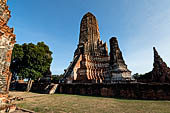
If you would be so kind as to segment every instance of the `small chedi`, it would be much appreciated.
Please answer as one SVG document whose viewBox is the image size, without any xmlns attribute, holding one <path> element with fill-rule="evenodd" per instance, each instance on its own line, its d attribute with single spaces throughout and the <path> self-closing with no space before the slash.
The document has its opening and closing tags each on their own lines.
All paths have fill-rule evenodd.
<svg viewBox="0 0 170 113">
<path fill-rule="evenodd" d="M 8 111 L 14 107 L 13 105 L 7 105 L 8 101 L 8 93 L 10 81 L 12 75 L 11 74 L 9 70 L 9 68 L 11 60 L 11 56 L 15 41 L 15 35 L 13 33 L 13 28 L 9 28 L 7 25 L 8 21 L 10 17 L 10 11 L 8 10 L 8 6 L 6 5 L 7 1 L 8 0 L 0 0 L 0 112 L 7 111 Z"/>
<path fill-rule="evenodd" d="M 170 69 L 167 65 L 162 59 L 159 55 L 155 48 L 153 48 L 154 52 L 154 64 L 153 65 L 154 67 L 152 71 L 152 81 L 157 82 L 166 83 L 170 83 Z"/>
<path fill-rule="evenodd" d="M 117 39 L 113 37 L 113 38 L 110 39 L 110 64 L 108 72 L 108 74 L 106 74 L 107 79 L 108 78 L 112 78 L 109 80 L 113 81 L 122 80 L 122 78 L 125 78 L 125 80 L 130 79 L 131 71 L 128 70 L 124 60 L 123 59 L 122 53 L 119 48 Z"/>
<path fill-rule="evenodd" d="M 88 12 L 88 13 L 84 15 L 81 21 L 80 30 L 79 43 L 76 50 L 75 51 L 73 60 L 70 64 L 68 68 L 65 70 L 64 77 L 63 81 L 69 83 L 74 83 L 72 82 L 79 83 L 102 83 L 107 82 L 111 83 L 116 80 L 127 80 L 131 79 L 131 71 L 128 70 L 123 58 L 122 54 L 119 48 L 117 39 L 114 37 L 110 39 L 110 56 L 108 53 L 108 49 L 107 44 L 100 40 L 100 36 L 98 23 L 95 16 L 92 14 Z"/>
<path fill-rule="evenodd" d="M 147 73 L 144 75 L 139 77 L 138 80 L 138 81 L 143 82 L 150 82 L 165 83 L 170 83 L 170 69 L 160 56 L 157 51 L 155 47 L 153 48 L 154 54 L 154 59 L 153 70 L 151 72 Z"/>
</svg>

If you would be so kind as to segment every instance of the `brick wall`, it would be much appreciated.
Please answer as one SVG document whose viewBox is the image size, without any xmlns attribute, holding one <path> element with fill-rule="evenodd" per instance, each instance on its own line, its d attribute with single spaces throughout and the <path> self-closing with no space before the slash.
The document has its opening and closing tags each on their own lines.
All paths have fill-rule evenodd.
<svg viewBox="0 0 170 113">
<path fill-rule="evenodd" d="M 158 84 L 154 83 L 150 84 L 144 83 L 125 83 L 120 84 L 116 83 L 118 84 L 60 84 L 57 90 L 58 93 L 72 94 L 85 95 L 96 96 L 113 97 L 119 98 L 134 99 L 143 99 L 160 100 L 170 100 L 170 84 Z"/>
<path fill-rule="evenodd" d="M 8 26 L 7 25 L 8 21 L 10 18 L 11 17 L 10 12 L 8 9 L 8 6 L 6 4 L 7 0 L 0 0 L 0 112 L 2 112 L 7 111 L 5 110 L 12 108 L 10 107 L 14 105 L 9 105 L 8 98 L 8 93 L 10 81 L 12 75 L 9 70 L 11 59 L 12 51 L 14 46 L 15 40 L 15 35 L 13 33 L 13 28 L 11 28 Z"/>
</svg>

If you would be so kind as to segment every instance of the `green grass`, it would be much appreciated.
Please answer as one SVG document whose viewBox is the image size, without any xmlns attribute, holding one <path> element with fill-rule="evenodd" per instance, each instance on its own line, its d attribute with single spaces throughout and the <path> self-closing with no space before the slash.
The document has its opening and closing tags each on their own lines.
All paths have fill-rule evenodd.
<svg viewBox="0 0 170 113">
<path fill-rule="evenodd" d="M 35 93 L 17 92 L 12 92 L 11 95 L 18 95 L 22 97 L 27 97 L 22 101 L 18 101 L 16 102 L 18 107 L 20 107 L 31 110 L 41 113 L 170 113 L 170 101 L 155 101 L 141 100 L 137 100 L 117 99 L 113 98 L 95 97 L 88 96 L 70 95 L 61 94 L 47 95 L 40 95 Z"/>
</svg>

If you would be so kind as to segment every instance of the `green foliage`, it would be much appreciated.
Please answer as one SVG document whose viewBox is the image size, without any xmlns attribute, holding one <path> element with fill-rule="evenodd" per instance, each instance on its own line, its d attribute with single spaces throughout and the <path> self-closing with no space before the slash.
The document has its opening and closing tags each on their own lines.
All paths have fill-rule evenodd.
<svg viewBox="0 0 170 113">
<path fill-rule="evenodd" d="M 45 42 L 38 42 L 37 45 L 35 45 L 31 43 L 28 44 L 24 43 L 23 45 L 15 44 L 13 51 L 11 63 L 10 69 L 15 79 L 17 75 L 19 78 L 26 79 L 24 78 L 31 80 L 36 80 L 44 76 L 48 73 L 49 73 L 50 67 L 52 60 L 52 52 L 50 51 L 48 46 L 43 43 Z"/>
<path fill-rule="evenodd" d="M 143 75 L 141 74 L 137 73 L 133 75 L 134 79 L 137 79 L 141 77 Z"/>
<path fill-rule="evenodd" d="M 138 80 L 151 79 L 152 75 L 152 73 L 151 72 L 147 72 L 149 73 L 141 74 L 137 73 L 133 75 L 134 79 Z"/>
<path fill-rule="evenodd" d="M 60 75 L 52 75 L 52 82 L 55 83 L 59 83 L 59 80 L 63 78 L 65 76 L 62 74 Z"/>
<path fill-rule="evenodd" d="M 13 76 L 12 75 L 12 80 L 16 80 L 16 77 L 18 73 L 19 73 L 22 66 L 22 64 L 21 64 L 24 54 L 22 46 L 23 45 L 15 44 L 12 55 L 12 59 L 11 57 L 12 61 L 11 59 L 10 71 L 12 72 Z"/>
</svg>

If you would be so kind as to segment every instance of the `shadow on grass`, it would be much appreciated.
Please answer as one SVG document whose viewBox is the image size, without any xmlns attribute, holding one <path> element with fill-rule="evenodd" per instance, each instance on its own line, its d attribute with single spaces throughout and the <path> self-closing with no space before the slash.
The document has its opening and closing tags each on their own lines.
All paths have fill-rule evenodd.
<svg viewBox="0 0 170 113">
<path fill-rule="evenodd" d="M 163 100 L 159 99 L 161 100 L 157 99 L 149 99 L 135 98 L 125 98 L 118 96 L 112 97 L 97 95 L 90 95 L 76 94 L 62 93 L 57 93 L 57 92 L 53 94 L 48 94 L 47 92 L 41 91 L 30 91 L 30 93 L 41 94 L 45 95 L 43 94 L 50 95 L 57 95 L 55 94 L 60 95 L 74 95 L 78 96 L 87 97 L 89 98 L 90 96 L 90 98 L 93 97 L 97 98 L 95 97 L 100 98 L 108 98 L 120 100 L 125 100 L 123 101 L 127 100 L 127 101 L 131 100 L 136 101 L 134 100 L 139 101 L 137 100 L 144 101 L 166 101 L 170 102 L 170 100 L 165 100 L 161 99 Z M 9 91 L 22 92 L 27 92 L 25 91 L 11 90 Z"/>
<path fill-rule="evenodd" d="M 129 100 L 136 101 L 166 101 L 170 102 L 170 100 L 165 100 L 151 99 L 139 99 L 141 98 L 138 99 L 130 98 L 116 97 L 109 97 L 98 95 L 88 95 L 76 94 L 72 94 L 60 93 L 56 93 L 54 94 L 61 95 L 69 95 L 80 96 L 90 98 L 102 98 L 109 99 L 107 98 L 112 99 L 116 99 L 122 101 L 120 100 L 125 101 L 131 101 Z"/>
</svg>

